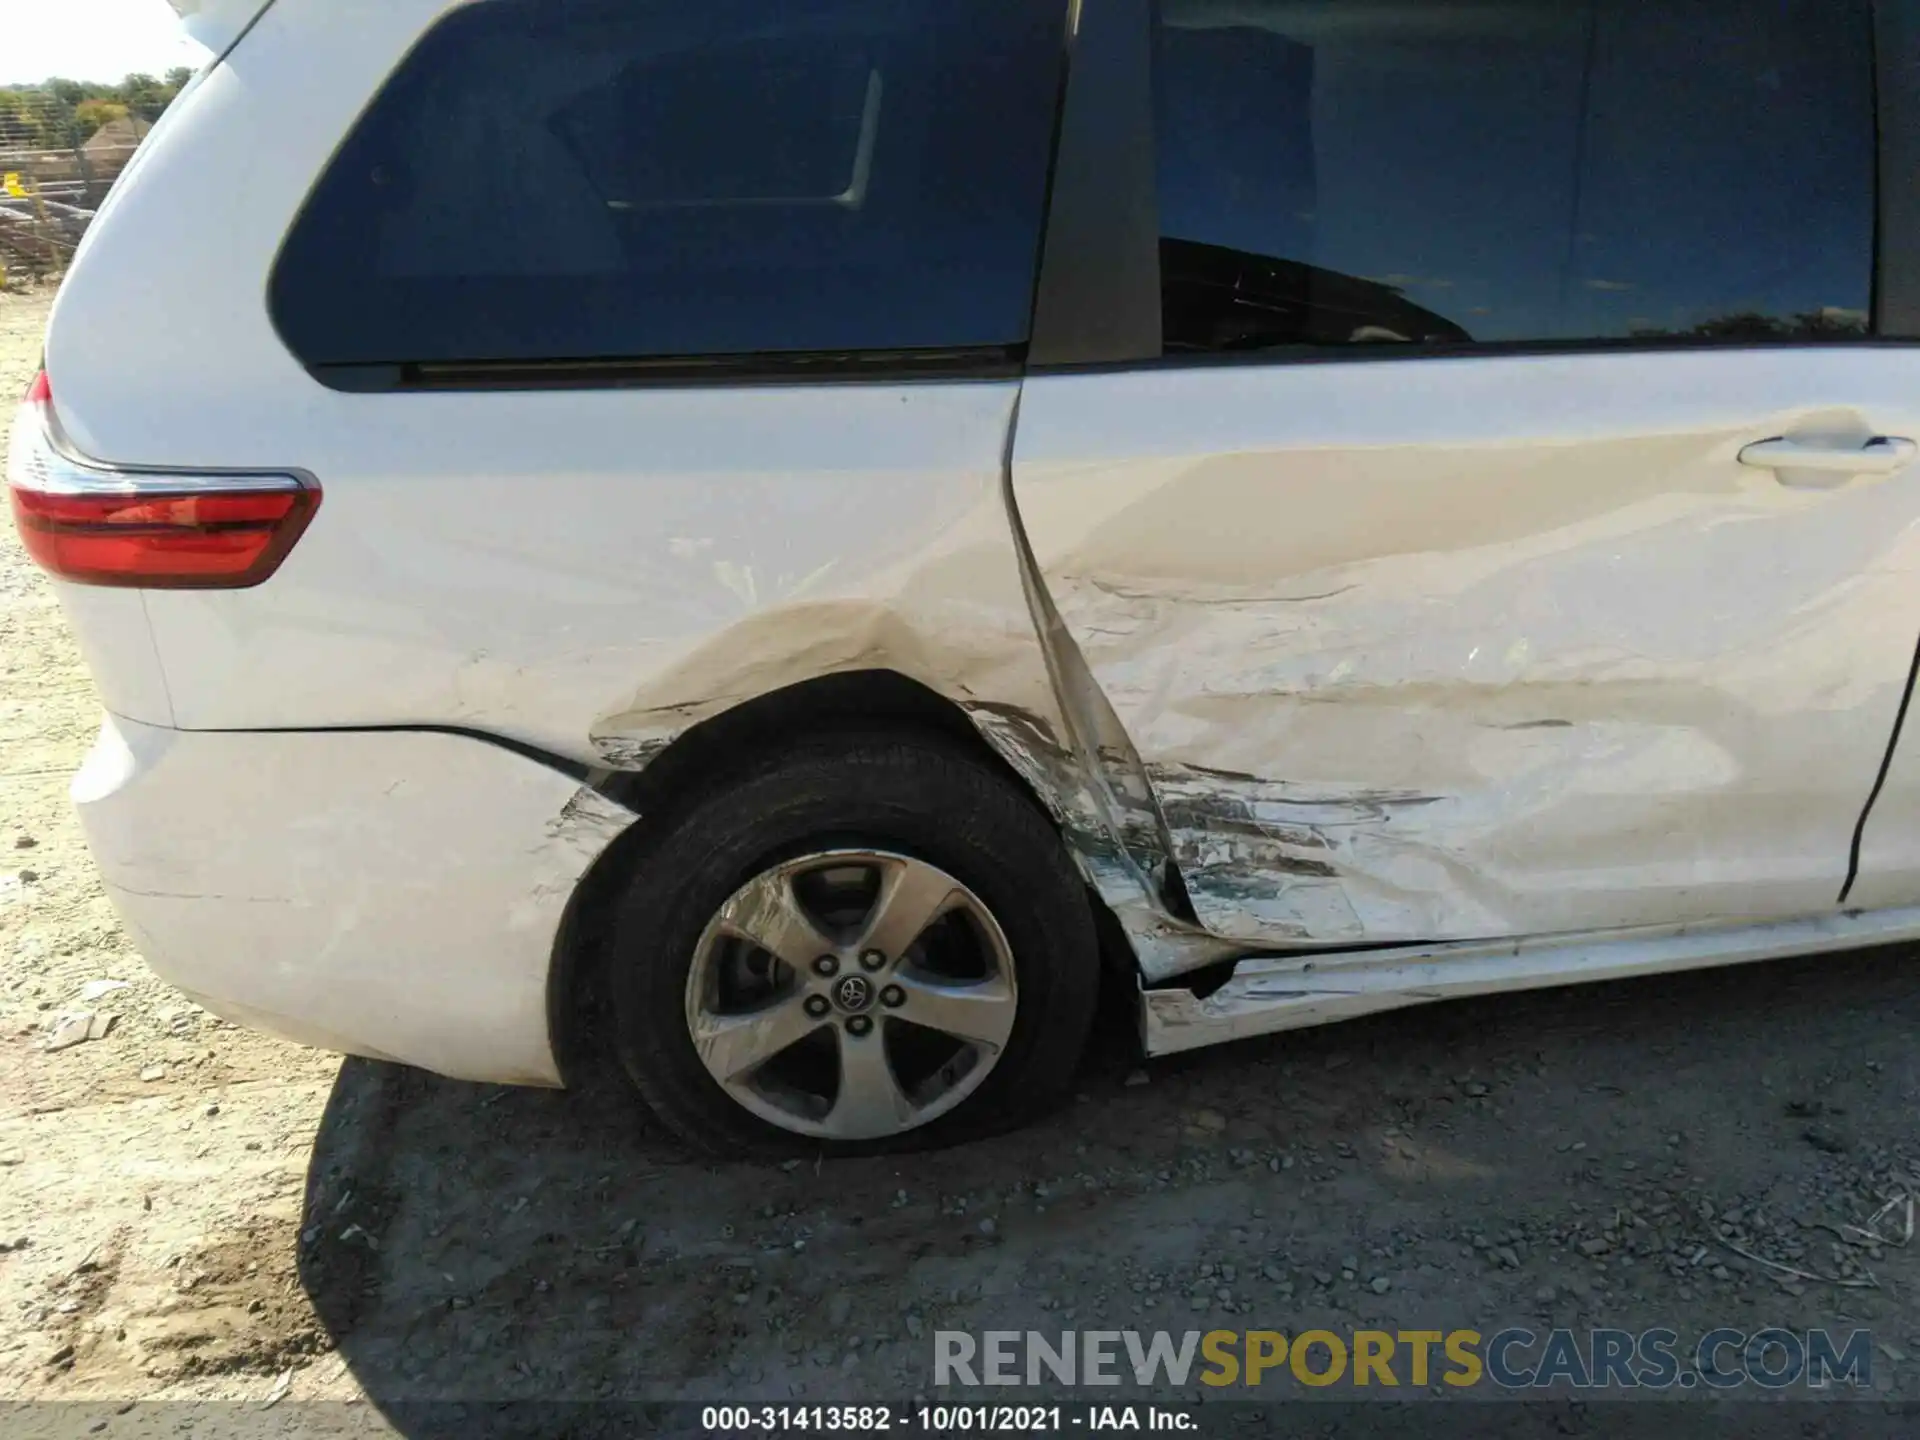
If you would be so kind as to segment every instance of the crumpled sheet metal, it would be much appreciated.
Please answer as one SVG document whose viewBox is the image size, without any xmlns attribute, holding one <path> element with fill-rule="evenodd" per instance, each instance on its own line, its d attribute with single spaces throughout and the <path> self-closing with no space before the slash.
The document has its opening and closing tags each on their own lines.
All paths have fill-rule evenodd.
<svg viewBox="0 0 1920 1440">
<path fill-rule="evenodd" d="M 1401 934 L 1426 934 L 1439 922 L 1432 893 L 1410 881 L 1449 842 L 1445 827 L 1460 814 L 1450 797 L 1409 791 L 1343 792 L 1336 788 L 1268 780 L 1202 766 L 1165 763 L 1147 769 L 1169 826 L 1171 849 L 1197 909 L 1218 932 L 1257 945 L 1291 940 L 1316 944 L 1363 939 L 1391 913 Z M 1487 895 L 1480 900 L 1478 926 L 1489 934 L 1499 930 L 1497 898 Z M 1448 877 L 1464 896 L 1479 887 L 1475 876 L 1463 865 Z M 1422 813 L 1441 806 L 1438 826 Z"/>
<path fill-rule="evenodd" d="M 1859 809 L 1873 784 L 1920 628 L 1920 539 L 1910 487 L 1861 485 L 1835 492 L 1796 491 L 1735 462 L 1743 442 L 1779 423 L 1798 433 L 1871 434 L 1859 414 L 1792 414 L 1808 388 L 1773 356 L 1741 354 L 1746 390 L 1683 360 L 1656 381 L 1642 364 L 1405 366 L 1406 391 L 1384 407 L 1351 366 L 1286 367 L 1286 404 L 1270 371 L 1038 377 L 1027 384 L 1014 471 L 1021 518 L 1052 602 L 1146 766 L 1196 918 L 1209 931 L 1259 949 L 1402 943 L 1813 914 L 1836 903 Z M 1824 385 L 1884 395 L 1887 381 L 1840 357 L 1822 358 Z M 1596 367 L 1606 371 L 1608 407 L 1592 405 Z"/>
<path fill-rule="evenodd" d="M 1635 931 L 1407 947 L 1307 956 L 1270 956 L 1239 959 L 1228 982 L 1204 997 L 1178 987 L 1142 991 L 1142 1035 L 1147 1054 L 1160 1055 L 1426 1003 L 1504 992 L 1627 978 L 1920 939 L 1920 906 L 1871 912 L 1845 911 L 1809 918 L 1745 926 L 1678 926 Z"/>
<path fill-rule="evenodd" d="M 1001 707 L 965 707 L 981 733 L 1049 806 L 1087 883 L 1114 914 L 1130 944 L 1143 979 L 1150 982 L 1168 979 L 1244 952 L 1245 946 L 1215 937 L 1169 913 L 1158 881 L 1141 859 L 1156 853 L 1155 836 L 1142 834 L 1143 817 L 1135 810 L 1131 832 L 1138 848 L 1127 845 L 1127 827 L 1115 823 L 1112 811 L 1069 748 L 1060 743 L 1052 724 L 1029 715 L 1014 715 Z"/>
<path fill-rule="evenodd" d="M 1056 819 L 1085 878 L 1121 921 L 1148 980 L 1164 979 L 1238 952 L 1167 912 L 1168 838 L 1138 759 L 1057 621 L 1051 622 L 1062 652 L 1043 646 L 1049 605 L 1029 584 L 1003 484 L 983 485 L 971 506 L 941 526 L 922 549 L 870 574 L 848 567 L 853 594 L 816 581 L 789 595 L 756 595 L 756 607 L 663 665 L 621 706 L 595 721 L 590 737 L 597 758 L 609 770 L 640 771 L 691 727 L 747 700 L 823 675 L 867 669 L 890 670 L 915 680 L 958 705 L 985 739 L 1030 786 Z"/>
<path fill-rule="evenodd" d="M 1132 787 L 1131 809 L 1113 804 L 1113 787 L 1093 780 L 1062 733 L 1067 729 L 1040 669 L 1026 688 L 1031 708 L 949 693 L 989 745 L 1025 780 L 1058 823 L 1083 877 L 1115 914 L 1134 949 L 1143 977 L 1150 981 L 1166 979 L 1241 952 L 1245 946 L 1222 941 L 1168 913 L 1160 888 L 1166 851 L 1142 783 Z M 603 764 L 609 770 L 641 771 L 689 727 L 761 692 L 741 686 L 699 706 L 680 705 L 652 712 L 628 712 L 597 727 L 592 741 Z M 839 669 L 889 668 L 940 689 L 940 677 L 914 673 L 901 650 L 881 647 L 862 650 Z M 1041 665 L 1036 644 L 1032 664 Z"/>
</svg>

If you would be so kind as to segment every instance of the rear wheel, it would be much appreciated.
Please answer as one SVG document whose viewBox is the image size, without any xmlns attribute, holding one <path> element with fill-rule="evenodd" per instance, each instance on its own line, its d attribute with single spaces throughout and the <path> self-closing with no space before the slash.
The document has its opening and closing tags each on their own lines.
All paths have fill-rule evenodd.
<svg viewBox="0 0 1920 1440">
<path fill-rule="evenodd" d="M 640 1092 L 667 1126 L 704 1149 L 773 1153 L 822 1148 L 855 1152 L 943 1143 L 1008 1128 L 1056 1101 L 1070 1081 L 1092 1018 L 1098 975 L 1096 936 L 1085 894 L 1051 826 L 1025 794 L 980 759 L 940 740 L 854 736 L 808 742 L 705 794 L 654 837 L 615 913 L 610 943 L 612 992 L 621 1060 Z"/>
</svg>

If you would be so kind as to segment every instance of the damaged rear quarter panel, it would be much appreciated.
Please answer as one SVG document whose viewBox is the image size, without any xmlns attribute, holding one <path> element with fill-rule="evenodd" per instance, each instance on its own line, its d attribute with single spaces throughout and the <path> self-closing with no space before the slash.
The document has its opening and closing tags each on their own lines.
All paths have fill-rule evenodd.
<svg viewBox="0 0 1920 1440">
<path fill-rule="evenodd" d="M 1031 573 L 1005 483 L 1006 446 L 1017 406 L 1010 387 L 993 432 L 980 431 L 979 469 L 914 482 L 923 507 L 908 526 L 885 537 L 893 562 L 875 566 L 860 552 L 830 556 L 792 591 L 748 594 L 743 613 L 720 616 L 615 709 L 594 719 L 590 733 L 595 762 L 612 770 L 641 771 L 688 729 L 747 701 L 823 675 L 879 669 L 907 676 L 953 702 L 1050 810 L 1086 879 L 1120 918 L 1148 978 L 1162 978 L 1221 958 L 1223 946 L 1167 910 L 1168 852 L 1165 830 L 1137 757 Z M 850 530 L 869 518 L 823 491 L 815 497 L 824 509 L 846 513 Z"/>
<path fill-rule="evenodd" d="M 581 727 L 592 761 L 613 769 L 640 770 L 685 731 L 746 701 L 828 674 L 891 669 L 983 715 L 1033 775 L 1055 745 L 1055 712 L 1008 526 L 1002 479 L 1004 447 L 1018 389 L 1016 385 L 892 386 L 890 406 L 875 407 L 857 390 L 849 403 L 878 434 L 848 436 L 845 460 L 834 469 L 769 476 L 752 487 L 762 502 L 777 496 L 784 521 L 751 495 L 686 497 L 699 511 L 675 523 L 686 534 L 668 540 L 653 583 L 678 593 L 674 623 L 655 621 L 645 653 L 633 646 L 626 685 L 607 696 Z"/>
<path fill-rule="evenodd" d="M 235 416 L 235 451 L 301 456 L 325 486 L 328 521 L 314 524 L 271 585 L 244 592 L 155 591 L 148 597 L 156 641 L 183 729 L 449 725 L 500 735 L 580 763 L 638 767 L 690 725 L 744 699 L 831 671 L 887 665 L 948 693 L 1046 713 L 1046 687 L 1006 525 L 1001 472 L 1017 384 L 980 382 L 351 395 L 302 384 L 298 409 L 264 404 L 258 417 Z"/>
</svg>

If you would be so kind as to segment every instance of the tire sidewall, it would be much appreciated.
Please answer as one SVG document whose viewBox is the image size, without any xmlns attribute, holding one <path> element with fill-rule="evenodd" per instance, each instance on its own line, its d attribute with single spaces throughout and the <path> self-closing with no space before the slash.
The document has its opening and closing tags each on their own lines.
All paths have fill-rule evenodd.
<svg viewBox="0 0 1920 1440">
<path fill-rule="evenodd" d="M 799 749 L 693 807 L 646 848 L 628 892 L 615 911 L 609 937 L 609 980 L 621 1061 L 651 1107 L 673 1128 L 700 1146 L 758 1153 L 861 1153 L 922 1148 L 1002 1130 L 1059 1097 L 1084 1046 L 1098 983 L 1097 947 L 1086 896 L 1054 830 L 1029 799 L 976 761 L 941 746 L 851 741 Z M 1013 1030 L 993 1069 L 955 1109 L 911 1131 L 876 1141 L 836 1141 L 789 1132 L 749 1112 L 726 1093 L 697 1056 L 686 1020 L 686 985 L 698 942 L 725 901 L 756 874 L 798 855 L 854 847 L 896 852 L 938 867 L 972 890 L 1001 927 L 1013 959 L 1018 998 Z"/>
</svg>

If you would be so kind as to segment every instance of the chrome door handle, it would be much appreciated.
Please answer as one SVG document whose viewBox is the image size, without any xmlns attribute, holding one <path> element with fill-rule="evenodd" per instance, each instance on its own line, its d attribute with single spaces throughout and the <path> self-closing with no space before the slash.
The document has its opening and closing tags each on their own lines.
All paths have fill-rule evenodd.
<svg viewBox="0 0 1920 1440">
<path fill-rule="evenodd" d="M 1849 477 L 1861 475 L 1887 476 L 1910 464 L 1920 449 L 1913 440 L 1897 437 L 1877 437 L 1860 445 L 1775 438 L 1751 444 L 1738 453 L 1740 464 L 1774 471 L 1781 484 L 1802 488 L 1831 488 L 1842 484 Z"/>
</svg>

